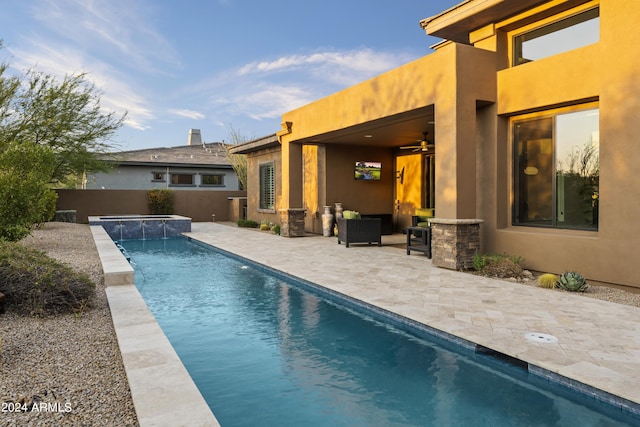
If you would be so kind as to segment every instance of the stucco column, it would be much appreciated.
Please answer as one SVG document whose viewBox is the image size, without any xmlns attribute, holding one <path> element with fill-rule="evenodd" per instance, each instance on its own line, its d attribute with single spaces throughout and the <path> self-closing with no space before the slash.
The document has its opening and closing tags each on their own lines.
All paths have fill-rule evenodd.
<svg viewBox="0 0 640 427">
<path fill-rule="evenodd" d="M 467 99 L 463 96 L 456 100 L 452 99 L 455 94 L 449 94 L 446 99 L 439 98 L 435 106 L 436 160 L 436 213 L 438 217 L 455 219 L 466 218 L 476 218 L 476 209 L 476 116 L 475 99 Z"/>
<path fill-rule="evenodd" d="M 480 251 L 480 224 L 484 221 L 478 218 L 478 191 L 482 191 L 482 186 L 478 184 L 478 129 L 479 123 L 478 111 L 479 105 L 487 105 L 496 101 L 496 59 L 494 53 L 471 47 L 458 45 L 445 46 L 446 52 L 454 57 L 452 63 L 455 78 L 447 77 L 443 78 L 437 94 L 435 105 L 436 163 L 436 218 L 431 220 L 432 234 L 432 261 L 434 265 L 445 268 L 460 270 L 472 268 L 473 256 Z"/>
<path fill-rule="evenodd" d="M 494 103 L 496 99 L 496 62 L 495 53 L 463 45 L 452 44 L 443 48 L 443 53 L 449 56 L 450 72 L 442 77 L 438 85 L 435 106 L 436 182 L 436 216 L 440 218 L 459 219 L 477 218 L 476 182 L 477 178 L 477 137 L 478 106 Z"/>
<path fill-rule="evenodd" d="M 282 198 L 279 209 L 280 219 L 282 225 L 281 234 L 284 237 L 302 237 L 305 233 L 305 222 L 306 210 L 303 205 L 302 177 L 303 167 L 303 152 L 301 144 L 293 144 L 285 140 L 281 141 L 282 181 Z"/>
<path fill-rule="evenodd" d="M 303 169 L 302 160 L 302 145 L 291 143 L 287 141 L 282 141 L 281 145 L 282 151 L 282 202 L 281 209 L 294 208 L 303 208 L 302 173 Z"/>
</svg>

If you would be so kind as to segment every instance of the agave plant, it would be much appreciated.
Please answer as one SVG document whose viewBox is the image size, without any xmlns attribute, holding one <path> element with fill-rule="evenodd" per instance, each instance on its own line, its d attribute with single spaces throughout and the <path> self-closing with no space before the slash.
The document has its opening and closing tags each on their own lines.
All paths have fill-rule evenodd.
<svg viewBox="0 0 640 427">
<path fill-rule="evenodd" d="M 576 272 L 565 272 L 561 274 L 558 280 L 558 287 L 565 290 L 573 292 L 584 292 L 587 287 L 586 281 L 583 276 Z"/>
</svg>

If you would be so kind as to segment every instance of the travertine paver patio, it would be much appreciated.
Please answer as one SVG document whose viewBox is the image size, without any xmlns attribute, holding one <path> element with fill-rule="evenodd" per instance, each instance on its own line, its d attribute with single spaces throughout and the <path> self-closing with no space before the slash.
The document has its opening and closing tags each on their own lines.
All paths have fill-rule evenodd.
<svg viewBox="0 0 640 427">
<path fill-rule="evenodd" d="M 285 238 L 268 233 L 215 223 L 194 223 L 189 237 L 395 313 L 445 332 L 516 358 L 549 371 L 620 397 L 640 405 L 640 309 L 593 299 L 583 296 L 491 279 L 435 267 L 421 254 L 406 255 L 406 251 L 387 245 L 403 242 L 404 236 L 383 236 L 383 247 L 354 244 L 347 248 L 335 239 L 318 236 L 299 238 Z M 549 334 L 558 338 L 558 343 L 538 343 L 527 340 L 525 335 L 530 332 Z"/>
</svg>

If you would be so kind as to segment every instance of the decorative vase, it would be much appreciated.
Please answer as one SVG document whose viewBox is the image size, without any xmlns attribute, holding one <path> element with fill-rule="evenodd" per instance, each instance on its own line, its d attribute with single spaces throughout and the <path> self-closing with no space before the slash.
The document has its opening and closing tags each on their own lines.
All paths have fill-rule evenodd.
<svg viewBox="0 0 640 427">
<path fill-rule="evenodd" d="M 337 222 L 337 219 L 342 217 L 343 215 L 343 210 L 342 203 L 338 202 L 336 202 L 335 205 L 335 218 Z"/>
<path fill-rule="evenodd" d="M 331 237 L 333 229 L 333 214 L 331 214 L 331 206 L 324 206 L 324 212 L 322 215 L 323 237 Z"/>
</svg>

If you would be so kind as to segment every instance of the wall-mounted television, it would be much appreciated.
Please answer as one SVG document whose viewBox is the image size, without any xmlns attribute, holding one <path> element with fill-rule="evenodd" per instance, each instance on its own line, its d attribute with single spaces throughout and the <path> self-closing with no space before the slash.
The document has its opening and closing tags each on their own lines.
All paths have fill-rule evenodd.
<svg viewBox="0 0 640 427">
<path fill-rule="evenodd" d="M 381 174 L 381 170 L 382 166 L 381 162 L 367 161 L 359 161 L 355 163 L 355 179 L 357 180 L 376 181 L 380 180 Z"/>
</svg>

